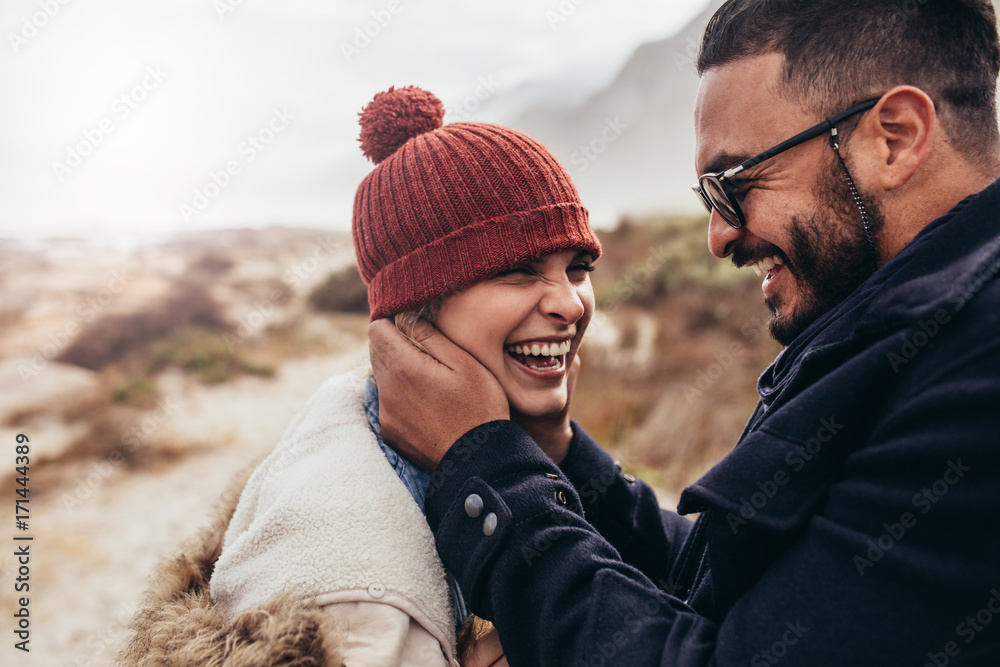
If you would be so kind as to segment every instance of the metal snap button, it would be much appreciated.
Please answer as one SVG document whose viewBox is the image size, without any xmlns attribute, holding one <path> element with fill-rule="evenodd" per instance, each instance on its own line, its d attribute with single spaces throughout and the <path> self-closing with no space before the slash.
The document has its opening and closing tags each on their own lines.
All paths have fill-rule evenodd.
<svg viewBox="0 0 1000 667">
<path fill-rule="evenodd" d="M 472 518 L 476 518 L 480 516 L 484 507 L 484 503 L 481 497 L 477 494 L 471 494 L 466 499 L 464 505 L 465 510 L 468 516 Z"/>
<path fill-rule="evenodd" d="M 483 532 L 485 536 L 491 536 L 495 532 L 497 525 L 497 518 L 496 514 L 491 512 L 492 513 L 487 514 L 484 520 L 483 527 Z"/>
<path fill-rule="evenodd" d="M 565 493 L 561 490 L 556 492 L 555 496 L 558 502 L 562 505 L 567 505 L 567 499 Z"/>
</svg>

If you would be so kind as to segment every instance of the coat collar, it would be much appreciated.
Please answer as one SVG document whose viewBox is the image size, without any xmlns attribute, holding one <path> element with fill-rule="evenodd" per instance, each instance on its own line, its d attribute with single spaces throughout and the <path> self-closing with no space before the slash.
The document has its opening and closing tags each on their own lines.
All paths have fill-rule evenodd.
<svg viewBox="0 0 1000 667">
<path fill-rule="evenodd" d="M 817 344 L 805 350 L 782 397 L 766 411 L 760 403 L 735 449 L 698 481 L 683 491 L 677 510 L 683 514 L 711 509 L 721 511 L 735 533 L 739 526 L 750 522 L 772 532 L 788 532 L 807 518 L 826 495 L 829 486 L 841 475 L 841 463 L 848 450 L 864 440 L 864 427 L 850 418 L 865 411 L 865 393 L 847 394 L 842 387 L 816 381 L 859 348 L 865 348 L 890 333 L 942 314 L 952 317 L 1000 270 L 1000 180 L 965 200 L 921 232 L 920 247 L 901 254 L 881 269 L 893 271 L 866 307 L 849 314 L 855 323 L 834 339 L 817 337 Z M 815 408 L 821 404 L 829 410 L 820 414 Z M 795 400 L 808 391 L 808 400 Z"/>
<path fill-rule="evenodd" d="M 934 236 L 928 243 L 905 262 L 887 282 L 881 293 L 874 299 L 858 326 L 860 333 L 876 332 L 911 324 L 936 314 L 940 309 L 951 316 L 961 310 L 986 282 L 1000 271 L 1000 179 L 982 191 L 965 199 L 944 216 L 931 223 L 917 238 L 925 234 Z"/>
</svg>

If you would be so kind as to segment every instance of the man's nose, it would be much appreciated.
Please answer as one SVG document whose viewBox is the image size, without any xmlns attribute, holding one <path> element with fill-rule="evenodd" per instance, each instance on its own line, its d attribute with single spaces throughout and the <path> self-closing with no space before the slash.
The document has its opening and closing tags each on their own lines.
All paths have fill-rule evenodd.
<svg viewBox="0 0 1000 667">
<path fill-rule="evenodd" d="M 719 258 L 725 258 L 732 254 L 736 246 L 736 242 L 744 235 L 743 228 L 736 229 L 726 222 L 718 212 L 713 209 L 710 215 L 708 237 L 708 246 L 713 255 Z"/>
</svg>

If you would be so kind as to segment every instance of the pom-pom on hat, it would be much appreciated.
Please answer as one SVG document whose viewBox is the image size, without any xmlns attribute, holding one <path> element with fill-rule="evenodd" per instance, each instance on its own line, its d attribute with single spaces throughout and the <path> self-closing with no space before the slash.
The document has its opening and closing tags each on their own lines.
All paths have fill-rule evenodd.
<svg viewBox="0 0 1000 667">
<path fill-rule="evenodd" d="M 378 93 L 360 114 L 362 152 L 377 165 L 358 187 L 354 203 L 352 233 L 361 277 L 367 285 L 372 320 L 387 317 L 434 300 L 522 263 L 553 253 L 574 249 L 590 252 L 596 260 L 602 250 L 589 225 L 587 213 L 565 169 L 539 142 L 516 130 L 487 123 L 454 123 L 443 125 L 444 108 L 434 95 L 415 87 L 401 87 Z"/>
</svg>

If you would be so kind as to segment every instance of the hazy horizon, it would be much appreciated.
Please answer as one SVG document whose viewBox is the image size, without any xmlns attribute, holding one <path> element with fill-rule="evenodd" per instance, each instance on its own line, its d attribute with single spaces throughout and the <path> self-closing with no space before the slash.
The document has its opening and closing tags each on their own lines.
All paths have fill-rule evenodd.
<svg viewBox="0 0 1000 667">
<path fill-rule="evenodd" d="M 309 0 L 270 5 L 244 0 L 126 2 L 122 0 L 14 0 L 3 22 L 7 44 L 0 52 L 0 75 L 13 101 L 0 109 L 4 158 L 0 165 L 4 195 L 0 202 L 0 238 L 79 236 L 140 238 L 201 229 L 286 225 L 348 230 L 353 188 L 371 168 L 357 148 L 356 114 L 374 93 L 391 85 L 421 85 L 441 97 L 450 113 L 446 121 L 470 119 L 507 122 L 530 104 L 579 101 L 608 83 L 639 45 L 675 34 L 707 5 L 707 0 L 681 6 L 638 0 L 620 3 L 613 9 L 580 0 L 507 3 L 502 9 L 454 0 L 430 5 L 388 0 L 345 7 Z"/>
</svg>

